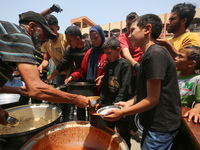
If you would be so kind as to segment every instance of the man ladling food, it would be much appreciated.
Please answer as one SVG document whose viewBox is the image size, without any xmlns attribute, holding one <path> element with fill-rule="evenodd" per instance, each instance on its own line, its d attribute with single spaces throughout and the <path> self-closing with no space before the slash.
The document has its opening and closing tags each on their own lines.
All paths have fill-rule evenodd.
<svg viewBox="0 0 200 150">
<path fill-rule="evenodd" d="M 36 65 L 35 60 L 34 54 L 35 48 L 40 48 L 43 43 L 49 39 L 52 39 L 56 37 L 54 33 L 50 28 L 44 17 L 39 14 L 32 11 L 28 11 L 19 15 L 19 20 L 20 26 L 14 24 L 9 22 L 4 21 L 0 21 L 0 92 L 13 93 L 17 93 L 25 95 L 28 94 L 28 96 L 36 99 L 45 100 L 50 102 L 61 103 L 71 103 L 75 104 L 80 107 L 85 107 L 90 105 L 89 98 L 81 95 L 71 94 L 58 90 L 44 83 L 40 80 L 39 73 Z M 15 89 L 3 85 L 7 82 L 7 81 L 14 71 L 14 69 L 17 67 L 21 74 L 25 82 L 26 87 L 22 87 Z M 6 118 L 8 114 L 5 110 L 0 107 L 0 124 L 7 124 Z"/>
</svg>

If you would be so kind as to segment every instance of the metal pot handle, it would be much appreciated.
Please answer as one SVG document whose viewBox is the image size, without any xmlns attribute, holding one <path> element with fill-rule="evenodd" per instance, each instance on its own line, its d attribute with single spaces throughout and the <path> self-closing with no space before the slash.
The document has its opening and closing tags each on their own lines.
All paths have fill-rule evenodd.
<svg viewBox="0 0 200 150">
<path fill-rule="evenodd" d="M 57 89 L 59 90 L 65 88 L 70 84 L 63 84 L 61 85 L 56 88 Z"/>
</svg>

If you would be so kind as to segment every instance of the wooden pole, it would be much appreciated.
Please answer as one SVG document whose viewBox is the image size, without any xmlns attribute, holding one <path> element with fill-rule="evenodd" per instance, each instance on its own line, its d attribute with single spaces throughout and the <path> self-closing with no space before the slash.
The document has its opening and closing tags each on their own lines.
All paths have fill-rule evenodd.
<svg viewBox="0 0 200 150">
<path fill-rule="evenodd" d="M 122 34 L 122 21 L 120 21 L 120 34 Z"/>
<path fill-rule="evenodd" d="M 167 13 L 165 13 L 164 20 L 164 36 L 163 34 L 164 38 L 166 38 L 166 27 L 167 17 Z"/>
<path fill-rule="evenodd" d="M 109 30 L 108 37 L 110 37 L 110 35 L 111 23 L 109 23 Z"/>
</svg>

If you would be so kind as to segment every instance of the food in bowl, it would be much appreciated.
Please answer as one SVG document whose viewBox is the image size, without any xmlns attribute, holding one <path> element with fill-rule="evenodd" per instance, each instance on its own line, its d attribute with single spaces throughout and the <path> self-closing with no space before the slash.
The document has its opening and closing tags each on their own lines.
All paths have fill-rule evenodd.
<svg viewBox="0 0 200 150">
<path fill-rule="evenodd" d="M 56 107 L 52 105 L 44 104 L 37 105 L 31 104 L 33 105 L 24 105 L 11 108 L 7 109 L 9 115 L 19 120 L 19 123 L 16 125 L 12 126 L 9 124 L 5 126 L 4 125 L 0 125 L 0 135 L 7 135 L 19 133 L 23 133 L 47 126 L 50 124 L 51 124 L 57 119 L 58 119 L 61 114 L 61 110 L 60 110 Z"/>
<path fill-rule="evenodd" d="M 1 125 L 0 126 L 0 134 L 10 134 L 19 133 L 32 130 L 43 126 L 48 124 L 52 122 L 54 120 L 52 119 L 47 119 L 43 118 L 39 117 L 41 118 L 37 117 L 39 118 L 29 118 L 23 119 L 25 118 L 19 118 L 19 121 L 18 125 L 12 126 L 9 124 L 5 126 Z"/>
<path fill-rule="evenodd" d="M 118 105 L 109 105 L 111 106 L 106 106 L 99 109 L 97 111 L 98 114 L 104 116 L 102 115 L 106 115 L 108 111 L 109 113 L 110 110 L 117 109 L 122 109 L 122 107 Z"/>
</svg>

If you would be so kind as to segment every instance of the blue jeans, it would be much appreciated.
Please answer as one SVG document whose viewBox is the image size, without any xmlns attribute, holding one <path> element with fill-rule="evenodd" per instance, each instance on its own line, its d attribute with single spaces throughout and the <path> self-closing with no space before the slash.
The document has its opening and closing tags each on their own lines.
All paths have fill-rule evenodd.
<svg viewBox="0 0 200 150">
<path fill-rule="evenodd" d="M 141 143 L 141 150 L 170 150 L 173 144 L 174 139 L 177 134 L 178 134 L 178 130 L 173 131 L 169 132 L 155 132 L 145 129 L 143 131 L 143 135 Z"/>
</svg>

